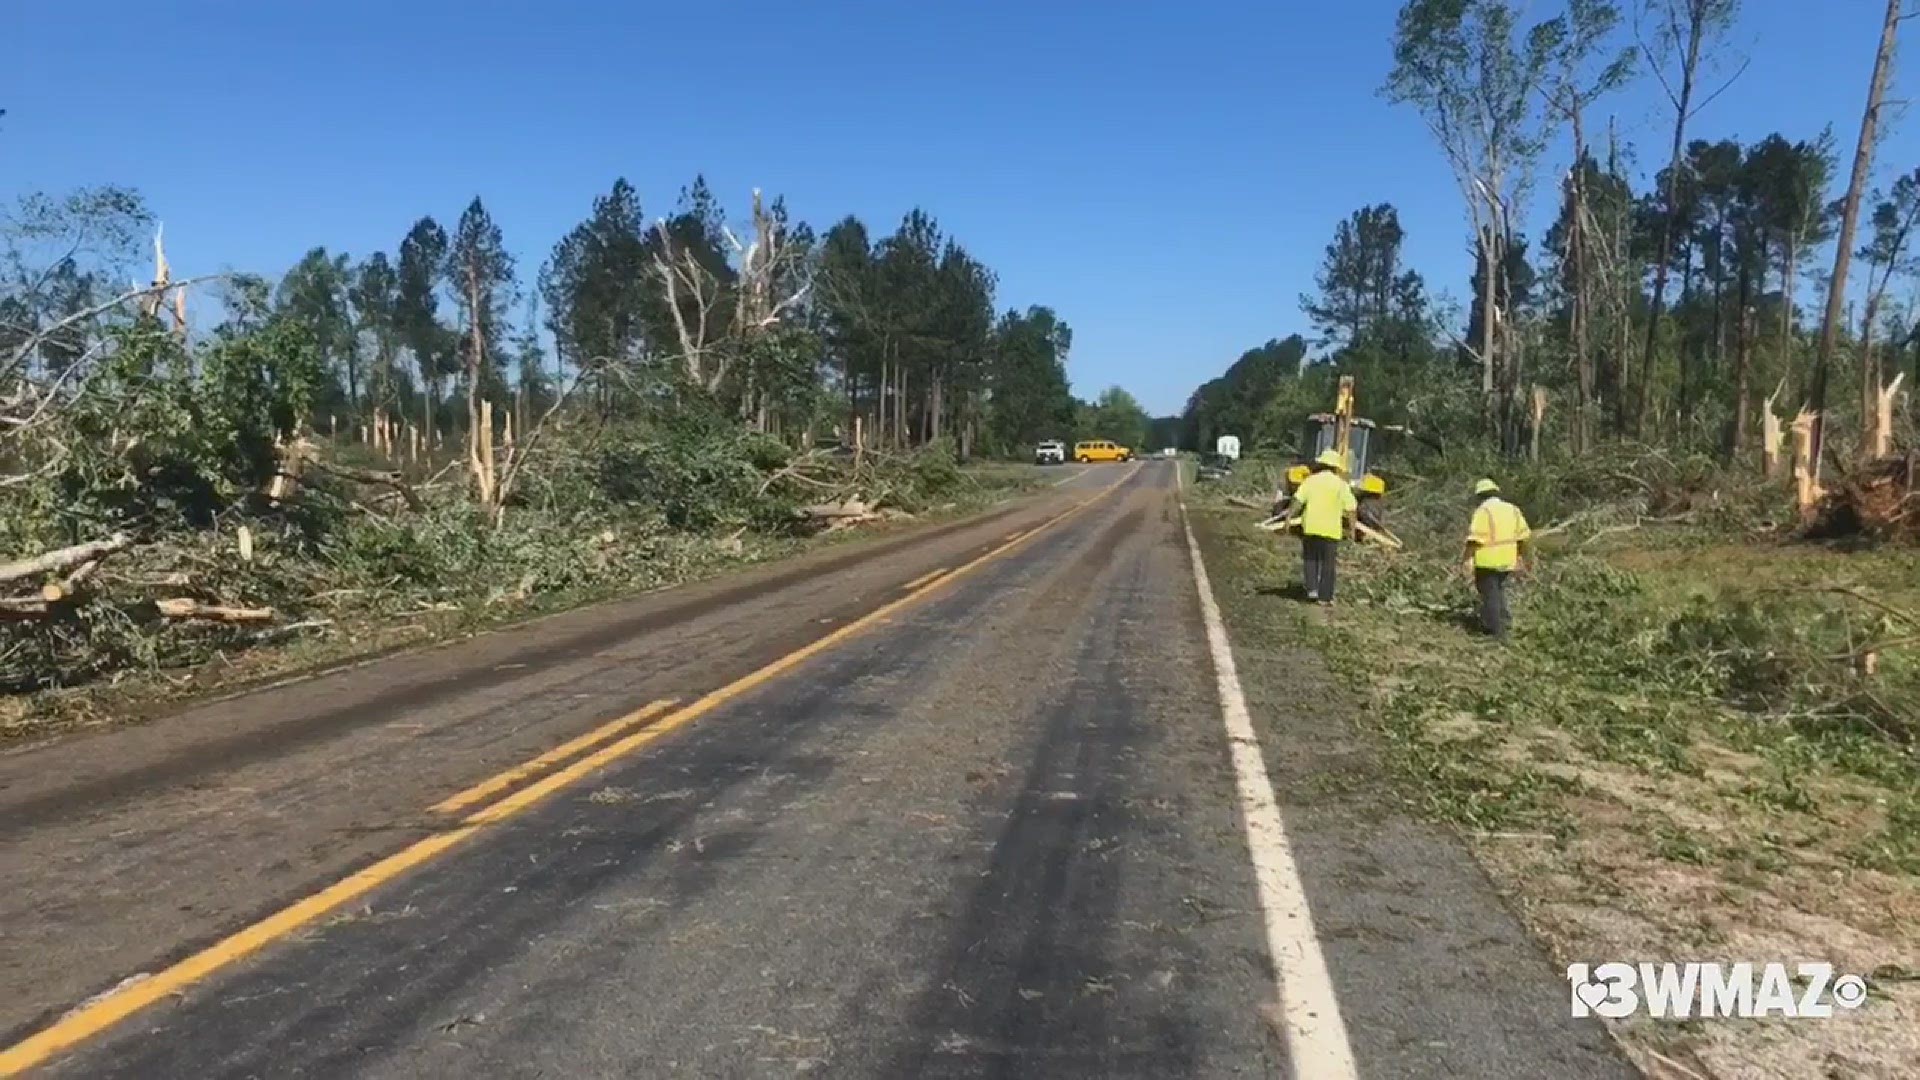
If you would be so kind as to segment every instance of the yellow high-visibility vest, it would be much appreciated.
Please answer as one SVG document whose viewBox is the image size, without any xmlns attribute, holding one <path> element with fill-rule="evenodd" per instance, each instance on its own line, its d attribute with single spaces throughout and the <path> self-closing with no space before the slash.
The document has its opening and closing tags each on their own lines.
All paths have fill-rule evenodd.
<svg viewBox="0 0 1920 1080">
<path fill-rule="evenodd" d="M 1472 514 L 1467 541 L 1474 546 L 1474 565 L 1477 570 L 1512 571 L 1518 563 L 1518 543 L 1530 539 L 1531 534 L 1529 526 L 1520 508 L 1497 497 L 1491 497 L 1482 502 Z"/>
<path fill-rule="evenodd" d="M 1349 484 L 1337 473 L 1329 470 L 1313 473 L 1297 487 L 1293 497 L 1299 508 L 1298 515 L 1304 536 L 1339 540 L 1343 535 L 1343 516 L 1357 511 L 1357 501 Z"/>
</svg>

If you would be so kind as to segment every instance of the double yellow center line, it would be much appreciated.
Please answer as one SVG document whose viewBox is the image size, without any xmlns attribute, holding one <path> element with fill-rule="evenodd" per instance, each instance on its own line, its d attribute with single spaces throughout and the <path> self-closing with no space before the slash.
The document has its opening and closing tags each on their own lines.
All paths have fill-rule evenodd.
<svg viewBox="0 0 1920 1080">
<path fill-rule="evenodd" d="M 0 1077 L 12 1077 L 99 1033 L 152 1004 L 173 995 L 352 902 L 411 869 L 432 860 L 488 826 L 499 823 L 786 672 L 865 629 L 882 622 L 1043 531 L 1087 509 L 1122 486 L 1116 483 L 950 571 L 940 571 L 908 583 L 908 592 L 816 640 L 676 710 L 673 701 L 655 701 L 522 764 L 487 779 L 432 806 L 433 811 L 450 814 L 469 809 L 593 747 L 600 747 L 464 817 L 457 826 L 427 837 L 231 935 L 141 981 L 127 985 L 74 1010 L 50 1026 L 0 1052 Z"/>
</svg>

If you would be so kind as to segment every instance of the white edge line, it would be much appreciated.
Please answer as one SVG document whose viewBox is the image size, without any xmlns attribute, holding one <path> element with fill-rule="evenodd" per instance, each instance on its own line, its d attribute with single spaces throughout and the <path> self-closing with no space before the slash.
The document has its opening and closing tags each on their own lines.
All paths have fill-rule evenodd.
<svg viewBox="0 0 1920 1080">
<path fill-rule="evenodd" d="M 1262 909 L 1292 1075 L 1301 1078 L 1358 1078 L 1350 1040 L 1339 1006 L 1263 756 L 1238 677 L 1230 644 L 1182 498 L 1181 517 L 1197 586 L 1236 778 L 1241 810 Z"/>
</svg>

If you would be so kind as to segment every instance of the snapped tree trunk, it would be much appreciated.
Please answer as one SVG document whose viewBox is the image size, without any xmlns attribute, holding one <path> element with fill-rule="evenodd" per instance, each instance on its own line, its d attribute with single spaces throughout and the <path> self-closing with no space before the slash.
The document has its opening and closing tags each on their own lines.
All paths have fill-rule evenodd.
<svg viewBox="0 0 1920 1080">
<path fill-rule="evenodd" d="M 482 374 L 485 369 L 485 353 L 482 300 L 478 273 L 469 268 L 467 276 L 470 323 L 470 344 L 466 365 L 468 432 L 467 446 L 469 466 L 474 479 L 478 501 L 483 508 L 490 511 L 494 508 L 494 490 L 491 466 L 492 435 L 489 410 L 484 408 Z"/>
</svg>

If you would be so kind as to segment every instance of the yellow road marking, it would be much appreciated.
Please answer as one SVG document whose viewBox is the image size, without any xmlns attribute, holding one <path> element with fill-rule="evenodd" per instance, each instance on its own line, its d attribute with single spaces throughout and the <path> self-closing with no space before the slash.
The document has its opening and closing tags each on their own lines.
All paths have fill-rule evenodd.
<svg viewBox="0 0 1920 1080">
<path fill-rule="evenodd" d="M 463 826 L 424 839 L 244 929 L 149 978 L 112 993 L 0 1053 L 0 1076 L 13 1076 L 146 1007 L 235 962 L 361 896 L 408 869 L 428 861 L 477 831 L 474 826 Z"/>
<path fill-rule="evenodd" d="M 906 583 L 902 588 L 909 591 L 922 587 L 947 572 L 947 568 L 940 568 Z"/>
<path fill-rule="evenodd" d="M 1027 535 L 1031 530 L 1021 530 L 1008 534 L 1003 538 L 1005 542 L 1010 543 L 1015 541 Z"/>
<path fill-rule="evenodd" d="M 678 703 L 674 698 L 655 701 L 556 747 L 523 764 L 504 771 L 432 806 L 431 811 L 439 813 L 454 813 L 483 801 L 544 770 L 605 741 L 633 726 L 655 717 Z"/>
<path fill-rule="evenodd" d="M 0 1053 L 0 1077 L 12 1077 L 101 1032 L 151 1004 L 175 994 L 449 850 L 485 827 L 517 814 L 623 756 L 670 733 L 868 627 L 875 625 L 1015 547 L 1020 541 L 1078 514 L 1119 488 L 1113 485 L 907 594 L 661 718 L 650 725 L 560 769 L 464 819 L 461 825 L 421 840 L 143 980 L 104 995 Z"/>
</svg>

